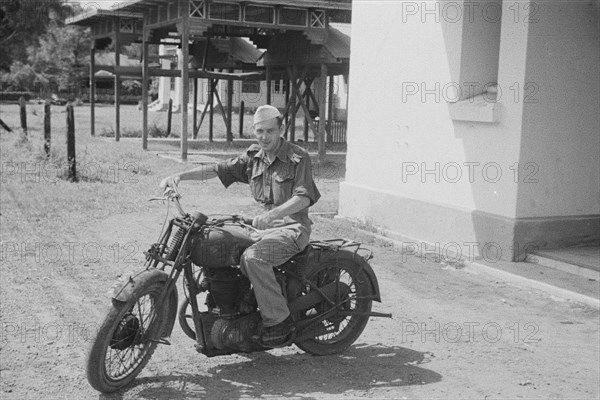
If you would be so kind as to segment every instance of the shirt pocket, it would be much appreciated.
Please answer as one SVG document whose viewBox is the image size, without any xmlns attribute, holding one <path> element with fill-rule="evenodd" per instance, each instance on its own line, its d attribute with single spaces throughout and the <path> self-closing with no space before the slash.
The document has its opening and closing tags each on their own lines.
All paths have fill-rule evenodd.
<svg viewBox="0 0 600 400">
<path fill-rule="evenodd" d="M 264 168 L 255 165 L 254 168 L 248 169 L 247 173 L 250 178 L 249 181 L 250 189 L 253 196 L 256 201 L 264 203 L 268 200 L 265 196 L 263 185 L 263 179 Z"/>
<path fill-rule="evenodd" d="M 284 203 L 292 197 L 292 192 L 294 184 L 295 172 L 293 166 L 287 166 L 286 164 L 285 168 L 281 168 L 274 172 L 273 177 L 273 190 L 274 204 L 279 205 Z"/>
</svg>

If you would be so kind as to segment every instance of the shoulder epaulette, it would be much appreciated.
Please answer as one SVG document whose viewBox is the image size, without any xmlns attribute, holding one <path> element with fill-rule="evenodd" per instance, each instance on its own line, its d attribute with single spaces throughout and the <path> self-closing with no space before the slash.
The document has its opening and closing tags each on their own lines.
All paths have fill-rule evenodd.
<svg viewBox="0 0 600 400">
<path fill-rule="evenodd" d="M 249 155 L 253 155 L 251 154 L 256 153 L 261 149 L 259 145 L 257 144 L 252 144 L 246 151 L 246 153 Z"/>
<path fill-rule="evenodd" d="M 291 157 L 292 162 L 294 162 L 296 164 L 300 163 L 301 159 L 302 161 L 302 156 L 296 153 L 293 153 Z"/>
</svg>

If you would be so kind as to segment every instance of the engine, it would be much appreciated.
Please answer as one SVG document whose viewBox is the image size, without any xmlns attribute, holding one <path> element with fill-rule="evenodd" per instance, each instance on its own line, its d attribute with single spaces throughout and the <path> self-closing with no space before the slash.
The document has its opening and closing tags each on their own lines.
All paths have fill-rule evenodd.
<svg viewBox="0 0 600 400">
<path fill-rule="evenodd" d="M 250 282 L 237 268 L 229 267 L 230 268 L 209 269 L 205 269 L 205 277 L 201 284 L 201 290 L 208 290 L 208 295 L 205 301 L 210 313 L 226 318 L 231 318 L 252 313 L 257 310 L 257 306 L 256 299 L 252 290 Z"/>
<path fill-rule="evenodd" d="M 204 269 L 204 278 L 200 283 L 200 290 L 207 293 L 205 304 L 209 311 L 201 314 L 207 344 L 213 349 L 206 354 L 209 355 L 227 354 L 242 351 L 247 352 L 264 349 L 251 338 L 257 333 L 261 318 L 257 308 L 257 303 L 248 278 L 244 276 L 238 268 L 232 267 Z"/>
</svg>

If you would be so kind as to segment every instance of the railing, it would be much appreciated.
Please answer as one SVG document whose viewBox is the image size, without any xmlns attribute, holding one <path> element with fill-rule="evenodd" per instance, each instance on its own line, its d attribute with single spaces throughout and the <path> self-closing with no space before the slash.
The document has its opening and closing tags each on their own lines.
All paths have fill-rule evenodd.
<svg viewBox="0 0 600 400">
<path fill-rule="evenodd" d="M 326 126 L 328 134 L 327 141 L 331 143 L 346 143 L 346 135 L 347 121 L 338 121 L 334 120 L 332 121 L 328 121 Z"/>
<path fill-rule="evenodd" d="M 335 120 L 331 121 L 326 121 L 326 143 L 346 143 L 346 139 L 347 121 L 339 120 Z M 320 120 L 314 121 L 316 129 L 318 130 Z"/>
</svg>

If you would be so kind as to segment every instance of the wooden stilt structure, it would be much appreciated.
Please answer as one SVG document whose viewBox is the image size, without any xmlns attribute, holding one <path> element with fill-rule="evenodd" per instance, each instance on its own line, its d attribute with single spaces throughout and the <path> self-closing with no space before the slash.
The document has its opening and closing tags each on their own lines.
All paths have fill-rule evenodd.
<svg viewBox="0 0 600 400">
<path fill-rule="evenodd" d="M 115 118 L 115 140 L 118 141 L 120 140 L 120 97 L 120 75 L 117 68 L 115 68 L 114 73 L 114 96 Z M 115 66 L 118 67 L 120 66 L 120 52 L 121 48 L 120 37 L 120 19 L 121 18 L 117 17 L 113 20 L 116 26 L 114 32 L 114 40 L 115 62 Z"/>
<path fill-rule="evenodd" d="M 181 113 L 182 121 L 180 150 L 181 148 L 181 158 L 183 161 L 187 160 L 188 142 L 188 115 L 189 93 L 189 13 L 186 12 L 182 14 L 179 32 L 181 35 L 181 41 L 182 63 L 181 71 L 182 95 Z M 189 0 L 179 0 L 184 10 L 189 10 Z"/>
<path fill-rule="evenodd" d="M 95 41 L 92 41 L 92 46 L 90 50 L 90 111 L 90 130 L 91 136 L 95 136 L 95 92 L 96 88 L 95 73 Z"/>
<path fill-rule="evenodd" d="M 142 112 L 143 116 L 142 131 L 142 148 L 147 151 L 148 147 L 148 97 L 149 75 L 148 60 L 149 44 L 145 37 L 142 45 L 143 51 L 142 80 Z"/>
<path fill-rule="evenodd" d="M 193 83 L 194 81 L 193 88 L 193 139 L 196 139 L 197 135 L 197 117 L 198 95 L 198 78 L 194 78 Z"/>
<path fill-rule="evenodd" d="M 148 86 L 152 77 L 181 77 L 181 120 L 182 124 L 181 145 L 181 159 L 187 159 L 188 115 L 190 79 L 194 79 L 194 109 L 192 135 L 196 136 L 207 112 L 209 112 L 209 139 L 213 141 L 215 98 L 221 107 L 227 128 L 227 139 L 232 141 L 233 80 L 267 80 L 266 104 L 273 103 L 272 79 L 286 78 L 286 133 L 291 141 L 295 140 L 295 118 L 301 107 L 305 116 L 304 141 L 311 129 L 320 146 L 320 154 L 324 154 L 324 133 L 333 113 L 326 103 L 327 95 L 326 75 L 347 74 L 349 57 L 349 35 L 329 28 L 330 21 L 337 18 L 341 20 L 350 19 L 351 5 L 349 1 L 336 2 L 321 0 L 281 0 L 275 7 L 260 0 L 211 2 L 203 0 L 132 0 L 116 4 L 112 10 L 95 10 L 69 19 L 67 23 L 91 27 L 96 50 L 109 43 L 106 39 L 114 38 L 117 49 L 126 44 L 141 40 L 143 45 L 142 68 L 121 66 L 119 60 L 114 67 L 102 68 L 115 74 L 116 138 L 120 137 L 119 104 L 120 79 L 138 77 L 142 79 L 142 100 L 143 122 L 142 147 L 148 149 Z M 181 64 L 178 70 L 149 68 L 149 45 L 173 43 L 174 32 L 181 38 Z M 209 97 L 199 122 L 197 118 L 197 78 L 209 79 Z M 218 80 L 226 80 L 227 108 L 223 107 L 217 88 Z M 266 56 L 244 41 L 245 36 L 262 49 L 267 49 Z M 248 72 L 225 73 L 214 71 L 232 68 Z M 91 62 L 90 69 L 90 81 L 99 67 Z M 319 110 L 319 127 L 315 126 L 315 108 Z M 317 98 L 312 87 L 318 83 L 320 87 Z M 202 71 L 197 63 L 202 59 Z M 194 65 L 190 66 L 192 51 Z"/>
</svg>

